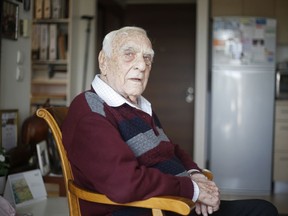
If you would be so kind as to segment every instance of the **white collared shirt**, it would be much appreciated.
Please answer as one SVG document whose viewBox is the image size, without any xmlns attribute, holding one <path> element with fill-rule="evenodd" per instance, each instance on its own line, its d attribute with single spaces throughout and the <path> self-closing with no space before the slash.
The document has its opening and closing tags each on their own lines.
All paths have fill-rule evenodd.
<svg viewBox="0 0 288 216">
<path fill-rule="evenodd" d="M 118 107 L 126 103 L 130 106 L 141 110 L 152 116 L 152 112 L 151 103 L 146 99 L 142 96 L 139 96 L 137 100 L 138 102 L 138 106 L 135 105 L 127 100 L 113 89 L 106 83 L 102 80 L 101 81 L 100 76 L 101 75 L 97 74 L 92 82 L 92 86 L 94 90 L 109 106 L 114 107 Z"/>
</svg>

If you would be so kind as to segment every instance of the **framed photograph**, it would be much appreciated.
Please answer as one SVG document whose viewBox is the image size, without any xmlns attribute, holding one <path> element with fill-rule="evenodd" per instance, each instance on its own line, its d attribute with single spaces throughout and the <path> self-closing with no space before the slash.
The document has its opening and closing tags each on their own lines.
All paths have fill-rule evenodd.
<svg viewBox="0 0 288 216">
<path fill-rule="evenodd" d="M 17 146 L 18 138 L 18 111 L 17 109 L 13 109 L 11 110 L 0 110 L 1 122 L 1 126 L 0 135 L 2 146 L 6 151 L 8 151 L 13 148 Z"/>
<path fill-rule="evenodd" d="M 35 170 L 26 171 L 8 175 L 7 181 L 6 182 L 5 189 L 3 197 L 14 207 L 16 208 L 19 207 L 27 206 L 40 201 L 40 200 L 44 200 L 47 199 L 47 194 L 43 178 L 41 175 L 41 171 L 39 169 L 35 169 Z M 31 214 L 23 214 L 26 215 L 33 215 Z"/>
<path fill-rule="evenodd" d="M 40 170 L 41 170 L 42 176 L 43 176 L 47 175 L 50 171 L 50 165 L 48 153 L 47 142 L 44 140 L 36 145 L 38 161 Z"/>
<path fill-rule="evenodd" d="M 18 4 L 5 0 L 3 0 L 2 5 L 2 12 L 1 10 L 2 19 L 1 23 L 2 37 L 5 38 L 13 40 L 17 40 L 18 36 L 19 8 Z"/>
</svg>

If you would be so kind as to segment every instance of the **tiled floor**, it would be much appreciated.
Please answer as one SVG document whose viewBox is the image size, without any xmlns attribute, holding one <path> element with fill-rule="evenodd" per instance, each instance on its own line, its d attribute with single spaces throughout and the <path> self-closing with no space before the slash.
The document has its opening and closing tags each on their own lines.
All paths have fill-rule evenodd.
<svg viewBox="0 0 288 216">
<path fill-rule="evenodd" d="M 244 199 L 257 198 L 263 199 L 272 202 L 277 208 L 279 213 L 282 214 L 288 214 L 288 193 L 280 193 L 278 194 L 274 194 L 270 196 L 252 196 L 234 195 L 228 195 L 222 194 L 220 199 L 227 200 Z"/>
</svg>

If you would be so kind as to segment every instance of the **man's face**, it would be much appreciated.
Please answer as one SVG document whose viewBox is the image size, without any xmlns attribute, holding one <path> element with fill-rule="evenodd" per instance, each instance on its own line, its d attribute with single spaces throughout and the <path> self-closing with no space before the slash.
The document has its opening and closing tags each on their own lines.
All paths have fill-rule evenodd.
<svg viewBox="0 0 288 216">
<path fill-rule="evenodd" d="M 134 103 L 137 102 L 137 97 L 141 95 L 145 89 L 147 84 L 151 68 L 153 57 L 153 52 L 151 43 L 149 39 L 144 35 L 138 32 L 131 33 L 127 34 L 124 34 L 117 37 L 115 39 L 112 46 L 113 48 L 111 58 L 105 57 L 104 63 L 105 67 L 101 66 L 101 60 L 100 63 L 101 73 L 105 76 L 103 80 L 109 85 L 117 92 Z"/>
</svg>

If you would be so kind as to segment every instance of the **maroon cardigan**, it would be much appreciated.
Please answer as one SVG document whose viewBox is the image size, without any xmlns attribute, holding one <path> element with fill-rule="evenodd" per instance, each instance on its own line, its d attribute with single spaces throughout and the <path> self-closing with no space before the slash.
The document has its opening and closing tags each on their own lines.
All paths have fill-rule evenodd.
<svg viewBox="0 0 288 216">
<path fill-rule="evenodd" d="M 174 144 L 167 138 L 162 129 L 160 123 L 155 115 L 151 116 L 141 111 L 126 104 L 119 107 L 110 107 L 92 90 L 77 96 L 70 105 L 68 114 L 62 126 L 63 142 L 70 160 L 75 181 L 80 185 L 85 188 L 105 194 L 113 201 L 122 203 L 149 198 L 154 196 L 169 195 L 181 196 L 192 199 L 194 191 L 193 185 L 189 176 L 179 176 L 175 175 L 182 168 L 186 170 L 193 169 L 201 170 L 192 160 L 190 156 L 182 150 L 179 146 Z M 95 215 L 117 215 L 114 207 L 81 201 L 80 203 L 82 214 L 86 216 Z M 175 171 L 169 164 L 172 160 L 175 163 L 179 163 L 179 169 Z M 143 134 L 147 135 L 144 142 L 137 138 L 143 137 Z M 151 145 L 152 142 L 155 146 L 147 150 L 145 147 Z M 164 172 L 161 167 L 165 167 Z"/>
</svg>

